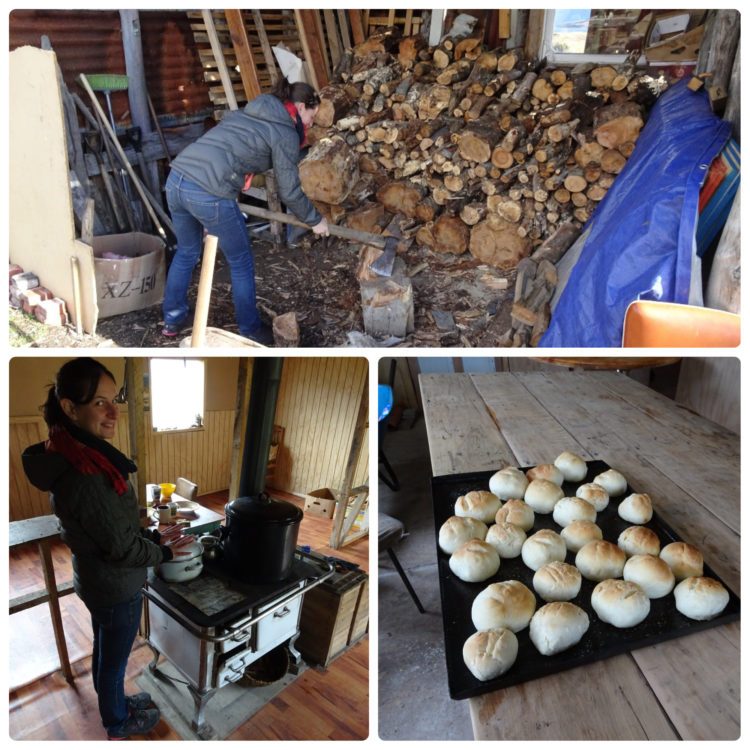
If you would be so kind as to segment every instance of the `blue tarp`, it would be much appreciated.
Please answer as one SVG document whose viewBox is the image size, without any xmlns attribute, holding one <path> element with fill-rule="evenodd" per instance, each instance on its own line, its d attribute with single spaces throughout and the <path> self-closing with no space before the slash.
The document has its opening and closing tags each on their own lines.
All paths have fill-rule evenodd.
<svg viewBox="0 0 750 750">
<path fill-rule="evenodd" d="M 629 303 L 638 299 L 688 303 L 700 187 L 714 158 L 720 153 L 731 134 L 731 126 L 714 115 L 706 93 L 689 91 L 686 79 L 672 86 L 657 101 L 625 167 L 585 228 L 589 234 L 552 316 L 549 327 L 539 343 L 540 347 L 620 347 L 624 316 Z"/>
</svg>

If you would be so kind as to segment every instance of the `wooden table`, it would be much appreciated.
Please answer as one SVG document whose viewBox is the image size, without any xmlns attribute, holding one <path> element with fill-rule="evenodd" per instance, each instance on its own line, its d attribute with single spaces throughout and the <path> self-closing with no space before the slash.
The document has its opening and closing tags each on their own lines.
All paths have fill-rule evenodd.
<svg viewBox="0 0 750 750">
<path fill-rule="evenodd" d="M 708 563 L 736 594 L 740 593 L 740 443 L 738 435 L 694 414 L 619 372 L 549 372 L 419 375 L 433 474 L 440 475 L 497 469 L 506 464 L 525 466 L 552 461 L 562 450 L 573 450 L 588 460 L 600 459 L 621 470 L 634 487 L 651 495 L 656 510 L 681 538 L 698 545 Z M 736 622 L 468 700 L 475 739 L 514 740 L 732 740 L 740 736 L 740 623 Z"/>
<path fill-rule="evenodd" d="M 176 522 L 183 522 L 185 533 L 190 533 L 196 535 L 204 534 L 213 531 L 219 527 L 224 517 L 220 514 L 196 503 L 195 512 L 197 517 L 188 519 L 177 518 L 173 521 L 169 523 L 160 523 L 153 517 L 153 505 L 149 505 L 148 508 L 150 527 L 154 528 L 165 527 Z M 186 499 L 174 493 L 169 500 L 174 501 L 185 501 Z M 148 493 L 153 485 L 147 484 L 146 487 Z"/>
</svg>

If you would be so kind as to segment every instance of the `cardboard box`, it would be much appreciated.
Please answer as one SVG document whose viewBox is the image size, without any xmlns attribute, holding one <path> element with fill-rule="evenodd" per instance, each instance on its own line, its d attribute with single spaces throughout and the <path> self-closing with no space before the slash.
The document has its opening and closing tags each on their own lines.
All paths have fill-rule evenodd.
<svg viewBox="0 0 750 750">
<path fill-rule="evenodd" d="M 304 496 L 305 497 L 304 512 L 327 518 L 332 518 L 334 513 L 336 502 L 335 497 L 328 488 L 325 488 L 312 491 Z"/>
<path fill-rule="evenodd" d="M 158 237 L 138 232 L 133 232 L 125 234 L 111 235 L 94 237 L 93 244 L 97 297 L 100 319 L 144 308 L 161 302 L 163 298 L 166 271 L 164 242 Z M 102 257 L 106 255 L 122 256 L 118 258 Z"/>
</svg>

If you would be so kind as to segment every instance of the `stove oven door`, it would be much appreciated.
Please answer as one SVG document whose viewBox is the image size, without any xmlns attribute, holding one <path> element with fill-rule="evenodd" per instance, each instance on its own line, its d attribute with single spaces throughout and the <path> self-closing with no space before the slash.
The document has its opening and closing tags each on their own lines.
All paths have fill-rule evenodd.
<svg viewBox="0 0 750 750">
<path fill-rule="evenodd" d="M 280 608 L 264 617 L 256 625 L 251 641 L 257 659 L 272 649 L 297 635 L 298 631 L 303 595 L 301 594 Z M 258 614 L 262 614 L 272 608 L 273 604 L 258 608 Z"/>
</svg>

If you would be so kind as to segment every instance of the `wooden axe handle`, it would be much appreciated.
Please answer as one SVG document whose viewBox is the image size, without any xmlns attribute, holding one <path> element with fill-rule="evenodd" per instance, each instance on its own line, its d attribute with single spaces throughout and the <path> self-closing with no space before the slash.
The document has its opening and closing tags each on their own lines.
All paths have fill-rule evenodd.
<svg viewBox="0 0 750 750">
<path fill-rule="evenodd" d="M 329 231 L 332 236 L 373 246 L 383 249 L 386 244 L 386 238 L 374 234 L 329 223 Z M 299 227 L 311 229 L 309 225 L 288 214 L 267 210 L 251 205 L 240 203 L 239 208 L 247 214 L 271 221 L 276 221 Z"/>
</svg>

